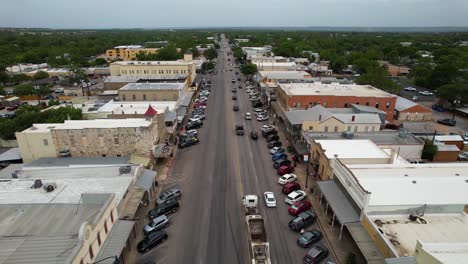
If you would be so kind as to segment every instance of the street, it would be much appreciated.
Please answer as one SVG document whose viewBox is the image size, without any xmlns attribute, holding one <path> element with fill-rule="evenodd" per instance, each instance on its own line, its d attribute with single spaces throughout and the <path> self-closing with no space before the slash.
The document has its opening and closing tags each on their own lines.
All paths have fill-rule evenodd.
<svg viewBox="0 0 468 264">
<path fill-rule="evenodd" d="M 261 134 L 260 127 L 270 121 L 258 122 L 254 116 L 251 120 L 244 120 L 244 112 L 253 112 L 248 95 L 245 91 L 244 78 L 232 85 L 231 80 L 242 76 L 234 73 L 240 70 L 228 65 L 234 61 L 227 62 L 225 52 L 220 52 L 217 61 L 217 73 L 211 77 L 212 82 L 211 95 L 209 96 L 204 125 L 199 131 L 200 144 L 187 148 L 178 150 L 164 188 L 179 187 L 182 192 L 179 211 L 169 216 L 171 225 L 167 228 L 169 236 L 168 240 L 140 257 L 138 263 L 143 263 L 150 260 L 160 263 L 249 263 L 250 252 L 241 197 L 246 194 L 256 194 L 259 198 L 259 212 L 265 219 L 267 236 L 270 244 L 270 254 L 272 263 L 302 263 L 302 259 L 307 250 L 298 246 L 296 241 L 300 234 L 292 231 L 288 228 L 288 222 L 295 217 L 287 213 L 288 206 L 284 201 L 285 196 L 281 191 L 281 185 L 277 184 L 278 176 L 274 168 L 265 139 L 261 135 L 257 141 L 250 139 L 249 133 L 254 130 Z M 274 191 L 277 201 L 277 208 L 266 208 L 263 196 L 264 191 Z M 246 133 L 242 136 L 236 136 L 234 129 L 236 124 L 243 124 Z M 232 100 L 231 87 L 243 85 L 243 89 L 237 89 L 237 101 Z M 233 104 L 239 105 L 239 112 L 233 112 Z M 306 230 L 317 228 L 315 223 Z M 323 240 L 317 244 L 324 244 Z"/>
</svg>

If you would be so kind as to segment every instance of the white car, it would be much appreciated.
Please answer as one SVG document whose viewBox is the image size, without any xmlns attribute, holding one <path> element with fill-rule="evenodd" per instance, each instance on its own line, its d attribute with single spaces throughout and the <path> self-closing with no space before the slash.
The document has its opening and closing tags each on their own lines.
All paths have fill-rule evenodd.
<svg viewBox="0 0 468 264">
<path fill-rule="evenodd" d="M 188 120 L 191 122 L 194 122 L 201 121 L 203 120 L 199 117 L 197 116 L 199 115 L 196 115 Z"/>
<path fill-rule="evenodd" d="M 427 96 L 431 96 L 434 94 L 432 92 L 426 91 L 421 91 L 423 92 L 419 92 L 419 94 Z"/>
<path fill-rule="evenodd" d="M 270 150 L 270 154 L 273 155 L 278 152 L 280 151 L 284 151 L 284 149 L 280 147 L 274 147 Z"/>
<path fill-rule="evenodd" d="M 285 202 L 291 205 L 296 202 L 300 201 L 306 198 L 306 194 L 305 192 L 300 190 L 296 190 L 288 194 L 286 198 L 285 197 Z"/>
<path fill-rule="evenodd" d="M 405 87 L 404 90 L 409 91 L 416 91 L 416 88 L 412 87 L 408 86 L 410 87 Z"/>
<path fill-rule="evenodd" d="M 200 93 L 201 96 L 206 96 L 210 95 L 210 92 L 206 90 L 205 90 L 201 92 Z"/>
<path fill-rule="evenodd" d="M 252 116 L 250 112 L 246 112 L 244 117 L 245 117 L 246 120 L 251 120 L 252 118 Z"/>
<path fill-rule="evenodd" d="M 284 185 L 291 182 L 296 181 L 297 177 L 295 174 L 285 174 L 279 178 L 278 181 L 279 184 Z"/>
<path fill-rule="evenodd" d="M 273 192 L 265 192 L 264 194 L 265 202 L 267 207 L 276 207 L 276 199 Z"/>
<path fill-rule="evenodd" d="M 266 115 L 260 115 L 258 116 L 257 117 L 257 121 L 265 121 L 269 119 L 270 118 Z"/>
<path fill-rule="evenodd" d="M 166 215 L 162 215 L 153 219 L 149 224 L 144 227 L 144 234 L 148 234 L 154 232 L 155 232 L 164 228 L 169 224 L 169 220 Z"/>
</svg>

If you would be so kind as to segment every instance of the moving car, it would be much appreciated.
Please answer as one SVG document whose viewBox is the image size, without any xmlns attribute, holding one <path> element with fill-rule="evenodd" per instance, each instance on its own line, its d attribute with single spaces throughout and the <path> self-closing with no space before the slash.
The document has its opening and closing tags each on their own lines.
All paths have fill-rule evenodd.
<svg viewBox="0 0 468 264">
<path fill-rule="evenodd" d="M 316 216 L 313 212 L 309 210 L 301 213 L 295 218 L 288 223 L 289 228 L 294 231 L 298 232 L 302 229 L 307 227 L 315 222 L 316 218 Z"/>
<path fill-rule="evenodd" d="M 244 130 L 243 125 L 236 125 L 235 127 L 236 135 L 244 135 Z"/>
<path fill-rule="evenodd" d="M 313 231 L 308 231 L 304 233 L 297 239 L 297 243 L 300 247 L 307 248 L 314 244 L 315 243 L 321 240 L 322 236 L 322 234 L 320 231 L 316 230 L 311 230 Z"/>
<path fill-rule="evenodd" d="M 250 134 L 251 139 L 256 140 L 258 139 L 258 133 L 254 131 L 251 131 Z"/>
<path fill-rule="evenodd" d="M 137 248 L 140 253 L 144 253 L 153 248 L 162 242 L 162 241 L 167 239 L 168 237 L 167 233 L 165 231 L 161 230 L 154 233 L 152 233 L 145 237 L 142 241 L 138 243 Z"/>
<path fill-rule="evenodd" d="M 232 100 L 237 100 L 237 98 L 234 94 L 232 97 Z"/>
<path fill-rule="evenodd" d="M 8 111 L 13 111 L 18 109 L 18 105 L 12 105 L 14 106 L 10 106 L 6 108 Z"/>
<path fill-rule="evenodd" d="M 252 118 L 252 116 L 250 112 L 246 112 L 244 115 L 245 120 L 251 120 Z"/>
<path fill-rule="evenodd" d="M 267 207 L 276 207 L 276 199 L 273 192 L 265 192 L 264 195 L 265 202 Z"/>
<path fill-rule="evenodd" d="M 166 215 L 162 215 L 155 218 L 143 228 L 144 234 L 147 235 L 154 232 L 158 231 L 168 226 L 169 222 L 169 220 L 167 216 Z"/>
<path fill-rule="evenodd" d="M 431 96 L 434 94 L 432 92 L 426 91 L 420 91 L 419 94 L 422 95 L 427 96 Z"/>
<path fill-rule="evenodd" d="M 274 147 L 280 147 L 282 146 L 282 142 L 280 141 L 272 141 L 274 142 L 269 142 L 268 144 L 268 148 L 270 149 Z"/>
<path fill-rule="evenodd" d="M 274 148 L 270 149 L 270 154 L 275 155 L 273 154 L 279 153 L 283 153 L 285 151 L 284 148 L 278 147 L 272 147 Z"/>
<path fill-rule="evenodd" d="M 164 214 L 166 215 L 170 213 L 175 213 L 179 207 L 179 203 L 178 203 L 177 199 L 173 198 L 173 199 L 167 201 L 161 204 L 157 205 L 156 206 L 156 207 L 148 212 L 148 215 L 149 219 L 153 219 L 159 216 Z"/>
<path fill-rule="evenodd" d="M 280 160 L 275 160 L 273 164 L 273 166 L 276 170 L 277 169 L 282 166 L 287 166 L 292 164 L 291 160 L 285 159 L 278 159 Z"/>
<path fill-rule="evenodd" d="M 198 144 L 199 143 L 199 139 L 195 137 L 188 137 L 181 139 L 181 140 L 178 145 L 179 148 L 183 148 Z"/>
<path fill-rule="evenodd" d="M 277 170 L 277 174 L 281 176 L 285 174 L 294 172 L 294 167 L 290 165 L 284 165 L 286 166 L 282 166 Z"/>
<path fill-rule="evenodd" d="M 285 199 L 285 202 L 291 205 L 306 198 L 306 194 L 304 191 L 300 190 L 296 190 L 288 194 Z"/>
<path fill-rule="evenodd" d="M 181 197 L 181 193 L 180 189 L 176 188 L 172 188 L 162 193 L 156 201 L 156 204 L 161 204 L 165 202 L 174 198 L 178 199 Z"/>
<path fill-rule="evenodd" d="M 233 111 L 239 111 L 239 106 L 238 105 L 234 105 L 233 107 Z"/>
<path fill-rule="evenodd" d="M 308 210 L 311 208 L 311 202 L 306 199 L 304 199 L 302 200 L 294 203 L 288 208 L 288 212 L 293 215 L 295 216 L 298 215 L 298 214 Z"/>
<path fill-rule="evenodd" d="M 456 121 L 453 119 L 441 119 L 437 120 L 437 123 L 449 126 L 454 126 L 456 125 Z"/>
<path fill-rule="evenodd" d="M 329 254 L 328 250 L 322 246 L 315 246 L 311 249 L 310 249 L 304 257 L 303 259 L 305 264 L 315 264 L 319 263 L 326 258 Z"/>
<path fill-rule="evenodd" d="M 237 89 L 234 87 L 231 89 L 232 93 L 237 93 Z"/>
<path fill-rule="evenodd" d="M 297 176 L 294 174 L 285 174 L 279 178 L 278 181 L 279 184 L 284 185 L 288 183 L 293 182 L 297 180 Z"/>
</svg>

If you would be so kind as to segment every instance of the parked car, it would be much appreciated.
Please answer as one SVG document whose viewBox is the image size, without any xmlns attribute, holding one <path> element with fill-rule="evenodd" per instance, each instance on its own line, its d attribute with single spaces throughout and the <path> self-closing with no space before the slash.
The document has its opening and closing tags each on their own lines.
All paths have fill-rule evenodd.
<svg viewBox="0 0 468 264">
<path fill-rule="evenodd" d="M 267 136 L 266 139 L 267 142 L 277 141 L 279 140 L 279 136 L 276 134 L 271 134 Z"/>
<path fill-rule="evenodd" d="M 262 133 L 266 133 L 272 131 L 276 130 L 275 129 L 274 126 L 270 125 L 263 125 L 261 129 Z"/>
<path fill-rule="evenodd" d="M 179 207 L 179 204 L 177 199 L 173 198 L 173 199 L 167 201 L 161 204 L 157 205 L 156 206 L 156 207 L 148 212 L 148 215 L 149 219 L 153 219 L 159 216 L 164 214 L 175 213 Z"/>
<path fill-rule="evenodd" d="M 282 142 L 280 141 L 271 141 L 273 142 L 269 142 L 267 146 L 268 146 L 269 150 L 270 149 L 274 147 L 280 147 L 282 146 Z"/>
<path fill-rule="evenodd" d="M 196 120 L 203 120 L 207 117 L 203 114 L 195 114 L 188 120 L 192 122 Z"/>
<path fill-rule="evenodd" d="M 297 239 L 297 243 L 300 247 L 307 248 L 314 244 L 315 243 L 321 240 L 322 236 L 322 234 L 320 231 L 316 230 L 311 230 L 313 231 L 308 231 L 304 233 Z"/>
<path fill-rule="evenodd" d="M 252 116 L 250 112 L 246 112 L 244 115 L 245 120 L 251 120 L 252 118 Z"/>
<path fill-rule="evenodd" d="M 195 137 L 189 137 L 181 139 L 178 145 L 179 148 L 183 148 L 198 144 L 199 143 L 199 139 Z"/>
<path fill-rule="evenodd" d="M 144 253 L 153 248 L 162 242 L 162 241 L 167 239 L 168 237 L 167 233 L 163 230 L 161 230 L 154 233 L 152 233 L 145 237 L 142 241 L 138 243 L 137 248 L 140 253 Z"/>
<path fill-rule="evenodd" d="M 426 91 L 420 91 L 419 94 L 422 95 L 427 96 L 431 96 L 434 94 L 432 92 Z"/>
<path fill-rule="evenodd" d="M 285 174 L 294 172 L 294 167 L 290 165 L 284 165 L 286 166 L 282 166 L 277 170 L 277 174 L 281 176 Z"/>
<path fill-rule="evenodd" d="M 256 102 L 252 102 L 252 107 L 261 107 L 264 105 L 259 101 L 254 101 Z"/>
<path fill-rule="evenodd" d="M 14 106 L 10 106 L 6 108 L 8 111 L 14 111 L 18 109 L 18 105 L 12 105 Z"/>
<path fill-rule="evenodd" d="M 260 115 L 257 117 L 257 121 L 261 121 L 260 122 L 268 120 L 270 118 L 266 115 Z"/>
<path fill-rule="evenodd" d="M 297 182 L 292 182 L 285 184 L 282 189 L 282 192 L 287 195 L 288 194 L 294 191 L 299 190 L 300 190 L 301 187 L 299 183 Z"/>
<path fill-rule="evenodd" d="M 297 176 L 294 174 L 284 174 L 283 176 L 279 177 L 278 182 L 279 184 L 284 185 L 297 180 Z"/>
<path fill-rule="evenodd" d="M 155 218 L 143 228 L 144 234 L 147 235 L 154 232 L 158 231 L 168 226 L 169 222 L 169 220 L 167 216 L 166 215 L 162 215 Z"/>
<path fill-rule="evenodd" d="M 197 109 L 206 109 L 206 105 L 203 105 L 195 104 L 194 108 Z"/>
<path fill-rule="evenodd" d="M 241 78 L 237 78 L 238 81 L 241 81 Z"/>
<path fill-rule="evenodd" d="M 313 212 L 309 210 L 301 213 L 295 218 L 288 223 L 289 228 L 294 231 L 298 232 L 302 229 L 307 227 L 315 222 L 316 218 L 316 216 Z"/>
<path fill-rule="evenodd" d="M 276 207 L 276 199 L 273 192 L 265 192 L 264 195 L 265 202 L 267 207 Z"/>
<path fill-rule="evenodd" d="M 328 257 L 329 253 L 327 249 L 322 246 L 315 246 L 311 249 L 310 249 L 304 257 L 303 259 L 305 264 L 317 264 L 319 263 L 327 257 Z"/>
<path fill-rule="evenodd" d="M 262 136 L 266 138 L 267 137 L 271 135 L 277 135 L 278 133 L 277 131 L 273 129 L 273 130 L 268 131 L 266 132 L 262 132 Z"/>
<path fill-rule="evenodd" d="M 186 130 L 197 129 L 202 127 L 203 126 L 203 122 L 201 120 L 197 120 L 197 121 L 190 122 L 189 121 L 185 127 Z"/>
<path fill-rule="evenodd" d="M 233 107 L 233 111 L 239 111 L 239 106 L 238 105 L 234 105 Z"/>
<path fill-rule="evenodd" d="M 407 86 L 409 87 L 405 87 L 404 90 L 409 91 L 416 91 L 417 89 L 413 87 Z"/>
<path fill-rule="evenodd" d="M 270 154 L 273 155 L 277 153 L 282 153 L 286 150 L 284 148 L 278 147 L 274 147 L 270 149 Z"/>
<path fill-rule="evenodd" d="M 295 216 L 310 209 L 311 207 L 311 202 L 306 199 L 304 199 L 302 200 L 294 203 L 288 208 L 288 212 L 293 215 Z"/>
<path fill-rule="evenodd" d="M 176 188 L 172 188 L 162 193 L 156 201 L 156 204 L 161 204 L 165 202 L 174 198 L 178 199 L 181 197 L 181 193 L 180 189 Z"/>
<path fill-rule="evenodd" d="M 272 161 L 274 161 L 282 159 L 287 159 L 287 153 L 286 155 L 283 151 L 282 153 L 275 153 L 272 157 Z"/>
<path fill-rule="evenodd" d="M 296 190 L 288 194 L 285 199 L 285 202 L 291 205 L 306 198 L 306 194 L 304 191 L 300 190 Z"/>
<path fill-rule="evenodd" d="M 278 159 L 280 160 L 275 160 L 273 164 L 273 166 L 276 170 L 277 169 L 282 166 L 287 166 L 292 164 L 291 160 L 285 159 Z"/>
<path fill-rule="evenodd" d="M 465 152 L 460 152 L 458 156 L 458 160 L 463 161 L 468 161 L 468 151 L 463 151 Z"/>
<path fill-rule="evenodd" d="M 258 139 L 258 133 L 254 131 L 251 131 L 250 134 L 251 139 L 256 140 Z"/>
<path fill-rule="evenodd" d="M 437 120 L 437 123 L 449 126 L 454 126 L 456 125 L 456 121 L 454 119 L 450 119 L 446 118 L 448 119 L 441 119 Z"/>
</svg>

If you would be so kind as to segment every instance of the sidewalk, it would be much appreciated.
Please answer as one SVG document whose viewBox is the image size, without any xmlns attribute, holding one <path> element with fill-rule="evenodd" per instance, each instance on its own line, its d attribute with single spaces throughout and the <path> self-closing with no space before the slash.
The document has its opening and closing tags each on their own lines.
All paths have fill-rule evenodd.
<svg viewBox="0 0 468 264">
<path fill-rule="evenodd" d="M 317 216 L 317 223 L 323 233 L 325 239 L 327 240 L 330 252 L 334 257 L 336 264 L 344 264 L 349 253 L 354 253 L 356 257 L 356 263 L 367 263 L 354 241 L 349 234 L 346 228 L 343 229 L 343 234 L 341 240 L 339 240 L 340 226 L 336 220 L 333 228 L 331 223 L 332 219 L 331 210 L 328 210 L 328 216 L 325 212 L 325 208 L 320 205 L 319 198 L 317 194 L 315 179 L 309 176 L 307 188 L 305 188 L 306 178 L 306 163 L 299 163 L 295 169 L 295 173 L 302 188 L 307 194 L 312 204 L 313 210 Z M 313 194 L 310 193 L 310 188 L 313 187 Z"/>
</svg>

